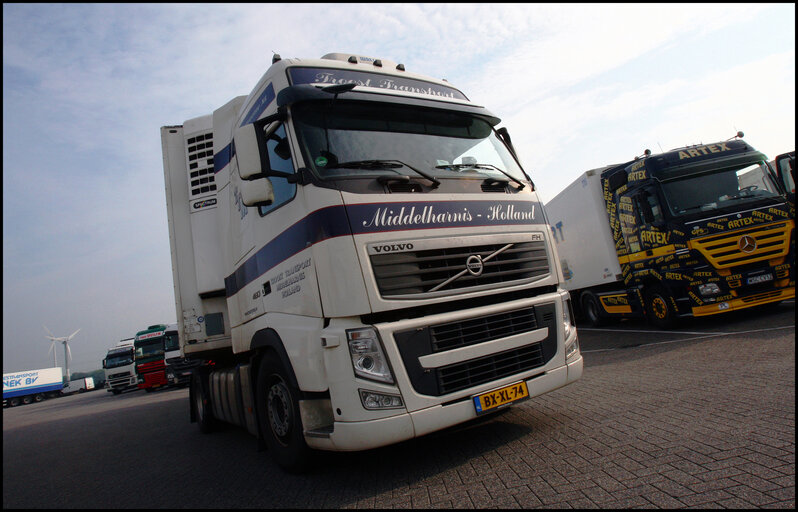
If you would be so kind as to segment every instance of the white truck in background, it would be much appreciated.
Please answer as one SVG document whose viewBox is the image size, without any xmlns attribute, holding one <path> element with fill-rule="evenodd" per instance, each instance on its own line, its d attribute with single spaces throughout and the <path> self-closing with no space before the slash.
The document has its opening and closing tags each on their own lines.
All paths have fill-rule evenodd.
<svg viewBox="0 0 798 512">
<path fill-rule="evenodd" d="M 103 366 L 105 374 L 105 386 L 107 391 L 117 395 L 127 390 L 133 390 L 137 389 L 137 378 L 135 370 L 134 351 L 134 338 L 127 338 L 118 342 L 115 347 L 109 349 L 106 356 L 103 360 Z"/>
<path fill-rule="evenodd" d="M 572 383 L 581 377 L 582 363 L 568 293 L 560 285 L 561 270 L 544 210 L 529 175 L 524 171 L 498 118 L 447 82 L 408 72 L 401 63 L 349 54 L 329 54 L 319 59 L 275 59 L 249 96 L 239 96 L 208 115 L 161 128 L 171 253 L 180 344 L 184 356 L 204 362 L 194 373 L 190 389 L 191 418 L 206 433 L 219 421 L 240 425 L 265 442 L 274 460 L 289 472 L 304 469 L 314 450 L 364 450 L 399 442 L 456 425 Z"/>
<path fill-rule="evenodd" d="M 47 398 L 53 398 L 61 395 L 61 391 L 64 386 L 63 377 L 63 369 L 59 367 L 8 373 L 3 373 L 3 406 L 8 407 L 35 402 L 40 402 Z"/>
</svg>

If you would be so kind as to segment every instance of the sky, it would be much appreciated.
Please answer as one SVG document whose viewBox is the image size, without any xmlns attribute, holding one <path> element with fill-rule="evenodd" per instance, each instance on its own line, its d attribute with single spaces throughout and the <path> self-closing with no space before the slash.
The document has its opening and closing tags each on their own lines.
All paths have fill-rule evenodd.
<svg viewBox="0 0 798 512">
<path fill-rule="evenodd" d="M 629 160 L 649 149 L 655 153 L 687 145 L 723 141 L 743 130 L 747 142 L 770 157 L 795 149 L 795 4 L 386 4 L 3 4 L 3 372 L 51 367 L 54 361 L 45 327 L 58 337 L 80 330 L 70 343 L 70 372 L 98 370 L 108 348 L 152 324 L 176 322 L 159 128 L 211 113 L 235 96 L 249 94 L 277 53 L 284 58 L 317 58 L 334 51 L 402 62 L 408 71 L 445 79 L 501 118 L 544 204 L 587 170 Z M 58 344 L 57 363 L 63 367 L 63 348 Z"/>
</svg>

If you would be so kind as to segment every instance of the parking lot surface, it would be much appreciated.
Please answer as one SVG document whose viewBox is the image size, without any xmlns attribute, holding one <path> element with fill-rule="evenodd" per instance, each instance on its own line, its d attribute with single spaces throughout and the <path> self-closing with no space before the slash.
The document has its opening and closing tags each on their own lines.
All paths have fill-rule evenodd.
<svg viewBox="0 0 798 512">
<path fill-rule="evenodd" d="M 287 475 L 272 462 L 267 452 L 257 452 L 254 438 L 236 427 L 204 436 L 188 419 L 187 389 L 113 396 L 99 391 L 5 410 L 3 417 L 3 508 L 619 508 L 795 508 L 795 314 L 793 300 L 773 307 L 716 318 L 692 320 L 669 332 L 657 331 L 641 322 L 623 322 L 600 329 L 578 328 L 586 368 L 581 380 L 549 394 L 526 401 L 481 421 L 380 449 L 354 453 L 321 453 L 316 467 L 306 475 Z"/>
</svg>

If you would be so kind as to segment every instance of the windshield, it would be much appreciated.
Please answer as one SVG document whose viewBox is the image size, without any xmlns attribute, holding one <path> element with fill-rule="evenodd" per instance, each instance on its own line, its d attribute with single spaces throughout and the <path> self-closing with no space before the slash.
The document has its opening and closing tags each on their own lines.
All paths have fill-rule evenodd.
<svg viewBox="0 0 798 512">
<path fill-rule="evenodd" d="M 461 178 L 507 180 L 505 173 L 518 180 L 527 180 L 526 176 L 487 121 L 465 113 L 449 112 L 413 107 L 337 100 L 333 104 L 315 102 L 295 105 L 293 117 L 306 163 L 322 178 L 372 176 L 431 176 L 438 179 Z"/>
<path fill-rule="evenodd" d="M 663 182 L 662 188 L 670 210 L 673 215 L 680 215 L 691 212 L 712 210 L 742 203 L 750 202 L 765 198 L 778 198 L 778 190 L 768 174 L 768 167 L 765 160 L 757 163 L 739 167 L 722 169 L 709 173 L 689 176 L 671 181 Z"/>
<path fill-rule="evenodd" d="M 164 337 L 160 337 L 155 339 L 136 342 L 136 351 L 135 355 L 136 359 L 154 356 L 163 355 L 164 351 Z"/>
<path fill-rule="evenodd" d="M 179 350 L 179 338 L 177 332 L 166 333 L 165 340 L 165 350 L 166 352 Z"/>
<path fill-rule="evenodd" d="M 114 368 L 131 364 L 133 363 L 133 349 L 129 349 L 125 351 L 109 353 L 106 359 L 106 368 Z"/>
</svg>

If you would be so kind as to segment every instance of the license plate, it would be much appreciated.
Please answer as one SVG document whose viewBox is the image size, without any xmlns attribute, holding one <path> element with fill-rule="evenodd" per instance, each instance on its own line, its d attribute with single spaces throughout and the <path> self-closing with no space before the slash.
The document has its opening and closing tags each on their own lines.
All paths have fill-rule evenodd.
<svg viewBox="0 0 798 512">
<path fill-rule="evenodd" d="M 764 275 L 753 276 L 748 278 L 746 282 L 750 285 L 769 281 L 773 280 L 773 275 L 771 274 L 762 274 Z"/>
<path fill-rule="evenodd" d="M 529 394 L 526 382 L 522 381 L 502 388 L 477 395 L 472 397 L 478 415 L 479 415 L 520 401 L 529 398 Z"/>
</svg>

